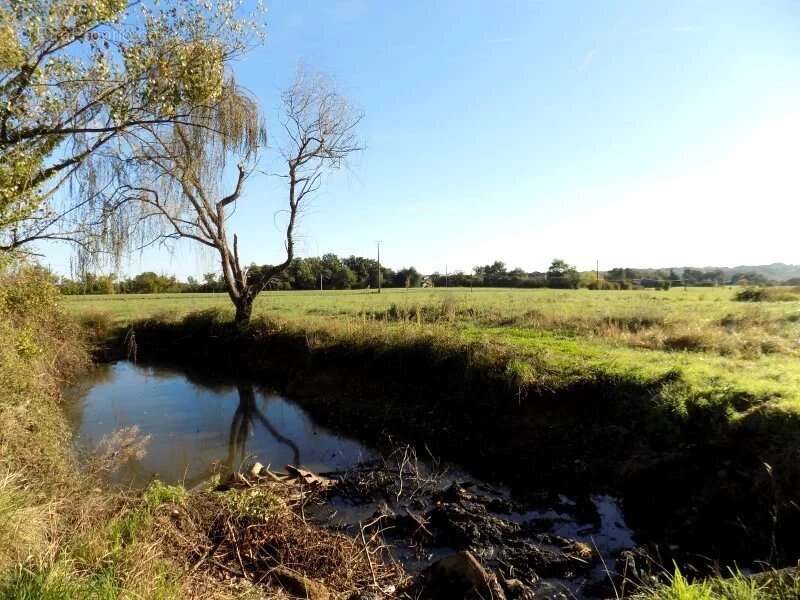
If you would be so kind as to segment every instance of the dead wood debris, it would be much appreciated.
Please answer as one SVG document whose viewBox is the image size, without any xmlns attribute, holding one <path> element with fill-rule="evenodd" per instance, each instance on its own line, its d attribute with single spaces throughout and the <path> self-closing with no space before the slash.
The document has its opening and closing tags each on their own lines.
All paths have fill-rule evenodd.
<svg viewBox="0 0 800 600">
<path fill-rule="evenodd" d="M 163 516 L 170 526 L 171 544 L 187 565 L 187 570 L 201 577 L 209 577 L 234 584 L 245 581 L 276 593 L 277 597 L 346 598 L 359 592 L 370 591 L 382 598 L 392 598 L 408 579 L 401 566 L 392 559 L 378 529 L 363 530 L 355 537 L 316 526 L 306 521 L 303 508 L 329 484 L 329 480 L 302 469 L 288 469 L 286 474 L 275 473 L 263 467 L 245 474 L 237 473 L 215 489 L 199 491 L 191 495 L 184 506 L 174 506 Z"/>
</svg>

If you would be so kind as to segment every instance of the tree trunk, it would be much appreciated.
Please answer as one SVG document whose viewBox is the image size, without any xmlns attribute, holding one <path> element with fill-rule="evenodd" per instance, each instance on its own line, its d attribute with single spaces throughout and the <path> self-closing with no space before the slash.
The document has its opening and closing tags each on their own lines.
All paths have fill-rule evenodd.
<svg viewBox="0 0 800 600">
<path fill-rule="evenodd" d="M 251 317 L 254 298 L 251 294 L 244 293 L 235 302 L 236 307 L 235 320 L 236 325 L 243 326 L 249 324 Z"/>
</svg>

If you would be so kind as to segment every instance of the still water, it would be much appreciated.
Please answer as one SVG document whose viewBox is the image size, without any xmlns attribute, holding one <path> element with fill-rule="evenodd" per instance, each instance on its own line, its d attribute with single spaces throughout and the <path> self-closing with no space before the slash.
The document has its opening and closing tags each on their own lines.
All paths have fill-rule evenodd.
<svg viewBox="0 0 800 600">
<path fill-rule="evenodd" d="M 143 366 L 123 361 L 99 366 L 68 394 L 68 415 L 73 425 L 77 446 L 90 451 L 105 437 L 122 428 L 138 426 L 140 434 L 150 436 L 143 459 L 128 462 L 114 477 L 116 482 L 141 486 L 156 478 L 169 483 L 183 482 L 190 487 L 208 478 L 218 463 L 227 469 L 239 468 L 243 462 L 257 460 L 280 471 L 289 463 L 317 472 L 340 470 L 374 456 L 369 450 L 354 440 L 337 435 L 319 426 L 295 403 L 254 384 L 215 378 L 206 373 L 190 372 L 159 366 Z"/>
</svg>

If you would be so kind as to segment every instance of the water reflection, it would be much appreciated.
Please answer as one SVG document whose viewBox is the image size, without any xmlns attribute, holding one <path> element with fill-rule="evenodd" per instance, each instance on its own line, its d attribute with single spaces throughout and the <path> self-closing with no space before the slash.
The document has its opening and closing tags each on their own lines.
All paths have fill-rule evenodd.
<svg viewBox="0 0 800 600">
<path fill-rule="evenodd" d="M 288 463 L 319 471 L 344 468 L 370 456 L 370 452 L 354 440 L 341 437 L 320 427 L 296 404 L 246 381 L 231 381 L 212 377 L 205 373 L 189 373 L 174 369 L 119 362 L 99 368 L 71 391 L 72 400 L 68 409 L 79 447 L 92 448 L 104 436 L 120 428 L 137 425 L 142 433 L 151 436 L 146 457 L 127 465 L 113 477 L 116 481 L 143 485 L 155 477 L 170 482 L 182 481 L 191 486 L 207 478 L 218 464 L 228 469 L 239 468 L 249 457 L 279 469 Z"/>
<path fill-rule="evenodd" d="M 292 450 L 293 456 L 292 465 L 301 466 L 300 450 L 296 443 L 290 439 L 282 435 L 257 406 L 254 386 L 250 384 L 237 384 L 237 389 L 239 397 L 239 403 L 231 423 L 229 442 L 229 451 L 226 463 L 229 469 L 233 469 L 245 461 L 247 457 L 246 450 L 247 442 L 256 421 L 264 427 L 277 442 L 285 445 Z"/>
</svg>

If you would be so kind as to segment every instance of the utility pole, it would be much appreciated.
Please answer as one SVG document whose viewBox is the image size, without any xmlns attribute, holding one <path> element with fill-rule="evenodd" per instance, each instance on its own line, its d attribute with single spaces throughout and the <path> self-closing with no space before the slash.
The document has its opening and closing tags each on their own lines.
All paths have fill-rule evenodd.
<svg viewBox="0 0 800 600">
<path fill-rule="evenodd" d="M 446 288 L 449 287 L 449 275 L 448 266 L 446 263 L 445 268 L 446 273 L 445 276 L 445 286 Z"/>
<path fill-rule="evenodd" d="M 599 283 L 599 260 L 597 260 L 596 263 L 596 282 Z"/>
<path fill-rule="evenodd" d="M 380 248 L 381 240 L 376 240 L 377 248 L 377 259 L 378 271 L 377 275 L 378 291 L 379 295 L 381 293 L 382 281 L 382 275 L 380 259 Z"/>
<path fill-rule="evenodd" d="M 321 270 L 320 273 L 319 277 L 320 287 L 320 291 L 323 291 L 323 276 Z"/>
</svg>

